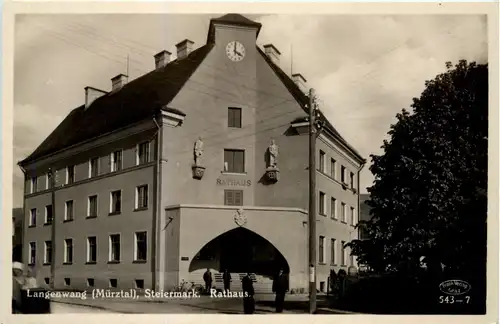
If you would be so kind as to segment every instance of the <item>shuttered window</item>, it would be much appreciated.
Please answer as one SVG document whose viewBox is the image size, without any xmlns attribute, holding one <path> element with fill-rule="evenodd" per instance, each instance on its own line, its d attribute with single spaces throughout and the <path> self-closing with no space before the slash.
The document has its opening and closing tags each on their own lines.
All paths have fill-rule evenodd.
<svg viewBox="0 0 500 324">
<path fill-rule="evenodd" d="M 224 199 L 225 201 L 225 205 L 232 206 L 242 206 L 243 204 L 243 191 L 241 190 L 225 190 L 224 192 L 225 196 Z"/>
</svg>

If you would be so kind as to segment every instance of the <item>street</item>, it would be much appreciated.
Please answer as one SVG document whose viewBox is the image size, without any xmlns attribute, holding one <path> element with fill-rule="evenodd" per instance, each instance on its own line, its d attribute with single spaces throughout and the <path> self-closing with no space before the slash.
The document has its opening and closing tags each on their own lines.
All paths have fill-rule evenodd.
<svg viewBox="0 0 500 324">
<path fill-rule="evenodd" d="M 154 301 L 142 299 L 137 300 L 117 299 L 61 299 L 53 300 L 52 305 L 52 313 L 111 313 L 134 314 L 153 314 L 157 313 L 174 314 L 243 314 L 243 308 L 241 299 L 237 298 L 211 298 L 207 296 L 202 296 L 201 298 L 181 300 L 183 299 L 160 300 Z M 290 296 L 285 302 L 285 308 L 284 313 L 292 314 L 307 313 L 308 302 L 304 296 Z M 270 314 L 274 313 L 274 306 L 273 295 L 269 294 L 267 295 L 256 296 L 256 314 Z M 343 314 L 347 312 L 328 309 L 318 304 L 318 314 Z"/>
</svg>

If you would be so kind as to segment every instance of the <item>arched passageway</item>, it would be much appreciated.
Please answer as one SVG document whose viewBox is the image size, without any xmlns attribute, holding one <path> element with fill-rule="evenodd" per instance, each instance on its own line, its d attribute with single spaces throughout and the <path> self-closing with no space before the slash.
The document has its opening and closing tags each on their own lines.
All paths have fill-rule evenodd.
<svg viewBox="0 0 500 324">
<path fill-rule="evenodd" d="M 239 227 L 224 233 L 215 238 L 206 244 L 196 255 L 190 263 L 189 273 L 200 269 L 209 268 L 215 269 L 221 272 L 226 269 L 232 273 L 242 273 L 249 272 L 265 276 L 273 276 L 281 267 L 285 272 L 289 273 L 289 267 L 288 263 L 284 257 L 271 243 L 261 236 L 252 231 L 245 228 Z"/>
</svg>

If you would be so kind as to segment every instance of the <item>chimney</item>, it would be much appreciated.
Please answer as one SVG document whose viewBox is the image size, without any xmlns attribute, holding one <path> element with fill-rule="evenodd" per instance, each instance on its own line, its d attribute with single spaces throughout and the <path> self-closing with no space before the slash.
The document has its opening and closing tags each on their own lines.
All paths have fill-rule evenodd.
<svg viewBox="0 0 500 324">
<path fill-rule="evenodd" d="M 107 92 L 91 87 L 87 86 L 86 88 L 85 86 L 85 109 L 87 109 L 95 100 L 104 95 L 108 93 Z"/>
<path fill-rule="evenodd" d="M 281 55 L 280 51 L 273 45 L 271 44 L 267 44 L 263 46 L 265 51 L 265 54 L 271 59 L 274 64 L 279 65 L 280 53 Z"/>
<path fill-rule="evenodd" d="M 127 82 L 128 76 L 123 74 L 120 74 L 111 79 L 112 83 L 112 91 L 115 91 L 121 89 Z"/>
<path fill-rule="evenodd" d="M 185 39 L 176 45 L 177 51 L 177 59 L 182 59 L 189 55 L 192 51 L 194 43 L 194 42 L 188 39 Z"/>
<path fill-rule="evenodd" d="M 165 50 L 162 51 L 158 53 L 159 54 L 154 55 L 155 63 L 155 68 L 158 69 L 166 66 L 170 61 L 170 57 L 171 53 Z"/>
<path fill-rule="evenodd" d="M 299 73 L 294 73 L 296 74 L 292 74 L 292 79 L 297 86 L 305 93 L 309 92 L 308 91 L 307 86 L 307 80 Z"/>
</svg>

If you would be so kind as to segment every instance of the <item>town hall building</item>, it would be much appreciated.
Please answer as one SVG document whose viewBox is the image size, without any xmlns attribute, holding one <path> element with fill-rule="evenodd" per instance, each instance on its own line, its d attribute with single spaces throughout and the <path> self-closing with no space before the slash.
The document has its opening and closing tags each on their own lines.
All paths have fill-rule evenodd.
<svg viewBox="0 0 500 324">
<path fill-rule="evenodd" d="M 154 57 L 155 69 L 132 81 L 124 74 L 113 77 L 109 92 L 89 87 L 85 88 L 85 103 L 71 111 L 56 129 L 19 165 L 25 174 L 23 246 L 23 262 L 36 266 L 38 275 L 57 289 L 118 288 L 171 289 L 183 281 L 201 282 L 207 267 L 216 275 L 226 269 L 234 275 L 232 287 L 239 286 L 238 273 L 253 272 L 263 288 L 278 269 L 283 268 L 290 275 L 290 288 L 307 291 L 309 276 L 308 251 L 308 134 L 307 109 L 308 100 L 306 80 L 301 74 L 287 75 L 280 67 L 280 51 L 271 44 L 260 47 L 255 44 L 262 25 L 237 14 L 228 14 L 210 21 L 206 43 L 198 48 L 187 38 L 176 45 L 176 58 L 172 60 L 169 51 L 161 51 Z M 359 175 L 365 161 L 325 118 L 325 126 L 317 140 L 317 288 L 325 291 L 330 269 L 346 269 L 356 261 L 342 245 L 358 237 L 357 224 L 359 209 Z"/>
</svg>

